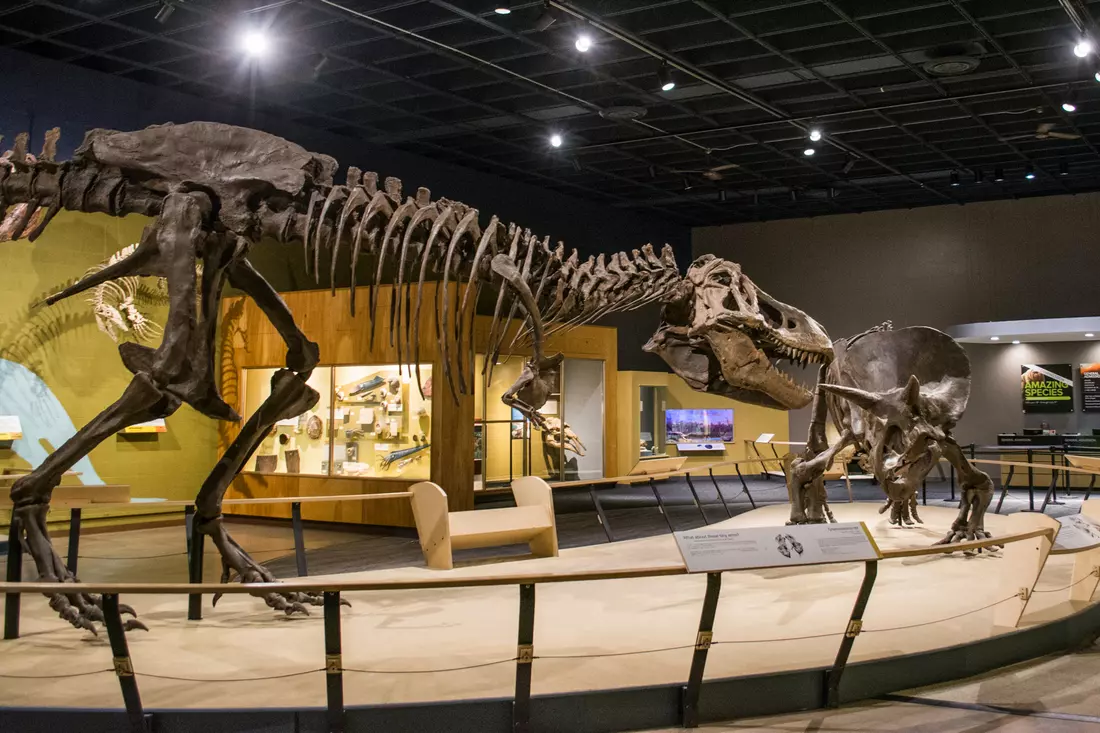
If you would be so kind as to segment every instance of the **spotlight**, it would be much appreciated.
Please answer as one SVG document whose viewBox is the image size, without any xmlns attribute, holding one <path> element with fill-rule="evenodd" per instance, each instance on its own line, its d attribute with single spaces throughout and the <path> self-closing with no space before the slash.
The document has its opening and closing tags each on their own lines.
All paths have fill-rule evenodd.
<svg viewBox="0 0 1100 733">
<path fill-rule="evenodd" d="M 592 47 L 592 39 L 588 34 L 582 33 L 576 38 L 575 44 L 575 48 L 582 53 L 587 52 Z"/>
<path fill-rule="evenodd" d="M 557 133 L 552 133 L 549 139 L 550 145 L 555 148 L 560 148 L 563 142 L 563 139 L 561 135 Z"/>
<path fill-rule="evenodd" d="M 812 147 L 807 147 L 803 152 L 804 156 L 813 156 L 816 152 L 814 148 Z"/>
<path fill-rule="evenodd" d="M 676 84 L 672 77 L 671 70 L 667 63 L 662 63 L 658 71 L 658 79 L 660 87 L 662 91 L 670 91 L 675 88 Z"/>
<path fill-rule="evenodd" d="M 727 193 L 725 189 L 720 189 L 718 193 L 718 200 L 721 202 L 727 202 Z"/>
<path fill-rule="evenodd" d="M 583 170 L 582 164 L 580 162 L 578 158 L 573 158 L 572 163 L 573 167 L 576 172 L 582 172 Z"/>
<path fill-rule="evenodd" d="M 690 181 L 686 178 L 682 178 L 682 186 L 684 191 L 689 191 L 692 189 L 692 185 Z"/>
<path fill-rule="evenodd" d="M 1093 79 L 1099 83 L 1100 83 L 1100 69 L 1098 69 L 1094 74 Z"/>
<path fill-rule="evenodd" d="M 960 184 L 960 179 L 958 171 L 951 171 L 950 176 L 950 185 L 953 187 L 958 187 Z"/>
<path fill-rule="evenodd" d="M 270 48 L 269 40 L 263 32 L 258 30 L 253 29 L 245 32 L 240 39 L 240 47 L 245 54 L 254 58 L 259 58 L 265 56 Z"/>
<path fill-rule="evenodd" d="M 822 137 L 822 132 L 820 128 L 815 127 L 811 127 L 809 131 L 809 140 L 813 142 L 821 141 Z"/>
<path fill-rule="evenodd" d="M 980 184 L 984 183 L 984 173 L 981 168 L 974 168 L 973 171 L 974 184 Z"/>
<path fill-rule="evenodd" d="M 999 341 L 1001 337 L 997 336 L 991 336 L 990 339 L 992 341 Z"/>
<path fill-rule="evenodd" d="M 540 32 L 545 31 L 557 21 L 557 15 L 547 2 L 542 13 L 536 21 L 533 27 L 533 31 Z"/>
<path fill-rule="evenodd" d="M 1034 180 L 1036 176 L 1033 164 L 1028 164 L 1025 168 L 1025 179 L 1030 180 Z"/>
<path fill-rule="evenodd" d="M 1093 45 L 1091 41 L 1087 39 L 1082 39 L 1073 47 L 1073 54 L 1079 58 L 1084 58 L 1093 52 Z"/>
<path fill-rule="evenodd" d="M 1059 162 L 1059 176 L 1069 176 L 1069 164 L 1067 160 L 1061 159 Z"/>
<path fill-rule="evenodd" d="M 512 12 L 509 3 L 498 2 L 494 8 L 494 12 L 499 15 L 507 15 Z"/>
<path fill-rule="evenodd" d="M 165 24 L 170 18 L 175 11 L 175 6 L 167 0 L 162 0 L 159 8 L 155 16 L 156 21 L 161 24 Z"/>
<path fill-rule="evenodd" d="M 314 79 L 317 79 L 323 70 L 329 63 L 329 59 L 326 54 L 322 54 L 314 66 L 312 73 Z"/>
<path fill-rule="evenodd" d="M 1021 341 L 1017 339 L 1016 339 L 1012 341 L 1012 344 L 1017 345 L 1021 343 Z"/>
<path fill-rule="evenodd" d="M 1075 90 L 1071 89 L 1062 103 L 1061 108 L 1068 113 L 1072 113 L 1077 111 L 1077 99 Z"/>
<path fill-rule="evenodd" d="M 648 172 L 650 179 L 655 179 L 657 176 L 656 168 L 651 164 L 648 168 Z"/>
<path fill-rule="evenodd" d="M 1005 180 L 1003 168 L 999 167 L 994 168 L 993 180 L 999 183 Z"/>
<path fill-rule="evenodd" d="M 854 168 L 856 164 L 856 158 L 850 155 L 848 155 L 841 172 L 845 175 L 849 174 Z"/>
</svg>

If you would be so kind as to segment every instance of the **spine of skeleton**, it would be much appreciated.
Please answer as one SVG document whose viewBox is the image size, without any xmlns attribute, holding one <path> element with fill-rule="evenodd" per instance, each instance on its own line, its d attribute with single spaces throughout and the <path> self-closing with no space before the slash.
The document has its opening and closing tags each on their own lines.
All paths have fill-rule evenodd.
<svg viewBox="0 0 1100 733">
<path fill-rule="evenodd" d="M 386 178 L 380 188 L 377 174 L 350 167 L 346 184 L 312 192 L 302 226 L 296 231 L 304 244 L 305 265 L 319 285 L 322 281 L 322 252 L 326 252 L 329 283 L 334 294 L 340 252 L 350 250 L 350 302 L 353 315 L 357 307 L 357 273 L 362 259 L 370 276 L 367 295 L 372 344 L 380 316 L 378 301 L 382 283 L 391 282 L 388 320 L 390 339 L 402 366 L 408 364 L 420 383 L 420 334 L 427 281 L 437 284 L 432 290 L 435 336 L 440 347 L 445 376 L 455 395 L 473 392 L 474 316 L 482 289 L 496 288 L 497 294 L 486 350 L 485 373 L 488 377 L 503 349 L 532 344 L 538 349 L 544 336 L 594 321 L 607 314 L 633 309 L 666 297 L 678 286 L 680 275 L 670 246 L 666 245 L 658 255 L 648 243 L 639 250 L 590 257 L 582 263 L 575 249 L 566 253 L 562 243 L 551 249 L 549 237 L 540 238 L 515 224 L 505 225 L 494 215 L 483 228 L 478 211 L 462 203 L 445 199 L 431 200 L 429 189 L 419 188 L 415 195 L 404 199 L 400 179 Z M 508 327 L 519 314 L 523 319 L 518 327 Z"/>
</svg>

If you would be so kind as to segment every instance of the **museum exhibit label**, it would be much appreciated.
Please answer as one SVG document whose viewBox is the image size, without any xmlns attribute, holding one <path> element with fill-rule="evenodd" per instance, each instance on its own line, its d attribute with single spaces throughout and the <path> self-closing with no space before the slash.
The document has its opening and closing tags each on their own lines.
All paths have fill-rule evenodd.
<svg viewBox="0 0 1100 733">
<path fill-rule="evenodd" d="M 1021 390 L 1024 413 L 1061 413 L 1073 411 L 1073 379 L 1071 364 L 1048 364 L 1044 365 L 1021 364 Z"/>
<path fill-rule="evenodd" d="M 1080 367 L 1082 402 L 1082 412 L 1100 412 L 1100 363 L 1082 363 Z"/>
<path fill-rule="evenodd" d="M 861 522 L 794 525 L 729 529 L 708 528 L 674 533 L 677 546 L 690 573 L 713 572 L 734 570 L 877 560 L 881 555 L 866 526 Z"/>
</svg>

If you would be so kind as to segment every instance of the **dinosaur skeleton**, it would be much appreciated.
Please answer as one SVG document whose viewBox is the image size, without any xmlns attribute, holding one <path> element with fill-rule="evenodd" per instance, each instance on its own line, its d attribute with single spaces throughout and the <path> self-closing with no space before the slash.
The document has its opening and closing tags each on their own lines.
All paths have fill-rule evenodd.
<svg viewBox="0 0 1100 733">
<path fill-rule="evenodd" d="M 959 515 L 940 544 L 991 537 L 984 527 L 984 515 L 994 493 L 990 476 L 970 465 L 950 433 L 964 413 L 969 396 L 971 371 L 968 358 L 959 344 L 942 332 L 925 326 L 893 330 L 889 322 L 862 334 L 834 342 L 835 360 L 821 368 L 806 449 L 790 462 L 787 472 L 792 523 L 833 521 L 826 500 L 823 474 L 840 452 L 853 445 L 888 496 L 882 512 L 890 511 L 890 523 L 900 525 L 921 521 L 917 511 L 917 495 L 924 479 L 942 456 L 954 466 L 960 478 L 962 493 Z M 841 437 L 830 447 L 825 438 L 825 419 L 831 419 Z"/>
<path fill-rule="evenodd" d="M 536 412 L 550 395 L 562 354 L 546 355 L 542 349 L 547 335 L 655 301 L 665 304 L 661 327 L 647 348 L 660 354 L 695 388 L 787 410 L 809 404 L 810 392 L 779 375 L 779 360 L 826 361 L 833 355 L 826 334 L 810 317 L 760 292 L 734 264 L 708 257 L 697 260 L 682 279 L 669 246 L 658 254 L 650 247 L 585 260 L 494 216 L 482 227 L 477 209 L 449 199 L 432 200 L 426 188 L 404 198 L 400 181 L 349 167 L 345 184 L 333 183 L 337 161 L 261 131 L 215 123 L 198 122 L 126 132 L 91 130 L 69 162 L 55 162 L 55 135 L 37 159 L 27 155 L 27 134 L 20 135 L 0 166 L 0 206 L 13 238 L 36 239 L 60 210 L 153 217 L 133 252 L 45 299 L 46 305 L 125 277 L 165 277 L 169 304 L 160 345 L 155 348 L 131 342 L 118 346 L 123 363 L 135 376 L 120 398 L 12 486 L 13 524 L 45 582 L 74 580 L 48 539 L 46 519 L 52 492 L 65 471 L 102 441 L 129 425 L 171 415 L 185 402 L 214 420 L 240 420 L 218 392 L 213 359 L 221 292 L 227 282 L 252 297 L 287 345 L 286 368 L 274 372 L 270 395 L 242 427 L 197 493 L 194 527 L 212 539 L 222 559 L 224 582 L 234 573 L 244 582 L 273 582 L 274 576 L 249 556 L 225 530 L 220 505 L 228 485 L 278 421 L 301 415 L 316 405 L 320 396 L 305 382 L 319 361 L 319 348 L 302 333 L 283 300 L 247 259 L 250 247 L 264 237 L 281 244 L 304 243 L 305 264 L 320 282 L 324 252 L 333 289 L 339 252 L 350 251 L 352 311 L 356 308 L 355 274 L 362 258 L 373 275 L 366 294 L 372 341 L 378 322 L 380 284 L 392 281 L 387 329 L 402 368 L 415 372 L 421 393 L 419 336 L 426 281 L 438 282 L 431 305 L 444 373 L 454 399 L 473 391 L 475 305 L 482 290 L 498 290 L 485 362 L 489 371 L 509 339 L 508 324 L 522 311 L 522 320 L 507 346 L 530 345 L 532 355 L 503 399 L 541 428 L 545 419 Z M 92 630 L 103 617 L 99 598 L 74 593 L 50 595 L 50 606 L 74 626 Z M 322 601 L 314 594 L 267 592 L 265 603 L 290 615 Z M 137 619 L 127 619 L 126 628 L 145 628 Z"/>
</svg>

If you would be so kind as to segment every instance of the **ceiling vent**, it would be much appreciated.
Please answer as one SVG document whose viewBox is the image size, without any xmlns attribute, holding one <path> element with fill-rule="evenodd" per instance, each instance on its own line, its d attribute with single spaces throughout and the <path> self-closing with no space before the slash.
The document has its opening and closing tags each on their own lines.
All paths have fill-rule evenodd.
<svg viewBox="0 0 1100 733">
<path fill-rule="evenodd" d="M 648 110 L 639 100 L 631 98 L 625 98 L 623 99 L 614 99 L 606 106 L 601 109 L 599 113 L 602 118 L 614 121 L 632 121 L 640 119 L 646 116 Z"/>
<path fill-rule="evenodd" d="M 985 48 L 977 42 L 964 44 L 955 44 L 928 49 L 924 54 L 925 58 L 922 64 L 923 70 L 930 75 L 940 77 L 958 76 L 973 72 L 980 64 L 980 58 L 985 52 Z"/>
</svg>

